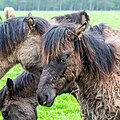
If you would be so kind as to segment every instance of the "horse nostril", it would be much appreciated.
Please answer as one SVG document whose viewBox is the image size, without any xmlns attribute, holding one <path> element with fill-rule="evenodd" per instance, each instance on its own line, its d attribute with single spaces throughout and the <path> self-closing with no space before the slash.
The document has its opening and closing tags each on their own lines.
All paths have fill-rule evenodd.
<svg viewBox="0 0 120 120">
<path fill-rule="evenodd" d="M 43 105 L 46 105 L 48 99 L 48 95 L 44 95 L 44 100 Z"/>
<path fill-rule="evenodd" d="M 46 104 L 48 99 L 48 95 L 46 94 L 42 96 L 39 96 L 38 94 L 37 98 L 40 105 L 45 105 Z"/>
<path fill-rule="evenodd" d="M 7 111 L 3 111 L 2 114 L 3 118 L 6 119 L 8 118 L 8 112 Z"/>
<path fill-rule="evenodd" d="M 48 99 L 48 95 L 45 95 L 45 101 L 49 100 Z"/>
<path fill-rule="evenodd" d="M 39 96 L 38 94 L 37 99 L 40 105 L 42 105 L 43 102 L 41 96 Z"/>
</svg>

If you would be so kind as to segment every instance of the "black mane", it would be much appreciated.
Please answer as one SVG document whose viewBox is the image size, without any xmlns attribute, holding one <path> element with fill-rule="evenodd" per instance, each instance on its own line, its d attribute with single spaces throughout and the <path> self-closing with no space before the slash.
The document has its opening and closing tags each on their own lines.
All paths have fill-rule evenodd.
<svg viewBox="0 0 120 120">
<path fill-rule="evenodd" d="M 89 17 L 85 11 L 80 11 L 80 12 L 69 14 L 62 16 L 53 17 L 52 19 L 54 19 L 60 23 L 62 22 L 63 24 L 63 22 L 68 23 L 72 23 L 81 24 L 82 20 L 82 16 L 85 15 L 87 21 L 91 20 L 89 18 Z"/>
<path fill-rule="evenodd" d="M 0 54 L 4 56 L 5 57 L 11 53 L 13 52 L 13 51 L 18 45 L 20 43 L 26 39 L 28 33 L 28 29 L 26 21 L 27 17 L 19 17 L 17 18 L 13 18 L 8 20 L 4 22 L 1 22 L 0 25 Z M 49 23 L 45 20 L 41 18 L 35 17 L 33 17 L 35 21 L 36 25 L 36 29 L 35 30 L 37 31 L 42 35 L 46 30 L 49 26 Z"/>
<path fill-rule="evenodd" d="M 16 95 L 24 98 L 25 97 L 32 95 L 35 93 L 36 93 L 37 85 L 39 81 L 39 79 L 36 79 L 35 76 L 34 76 L 30 73 L 26 71 L 25 71 L 13 81 L 14 83 L 14 89 L 13 87 L 14 95 Z M 5 98 L 7 90 L 6 86 L 4 87 L 0 90 L 0 110 L 2 108 L 3 102 Z"/>
<path fill-rule="evenodd" d="M 113 69 L 113 67 L 115 59 L 115 50 L 113 46 L 112 45 L 105 42 L 105 38 L 103 33 L 104 27 L 106 25 L 101 24 L 87 29 L 85 33 L 83 35 L 80 41 L 78 38 L 79 37 L 75 37 L 74 36 L 75 40 L 71 39 L 70 35 L 71 36 L 72 35 L 77 36 L 73 33 L 76 26 L 72 24 L 65 24 L 63 25 L 59 25 L 48 30 L 43 36 L 43 40 L 42 47 L 43 47 L 42 52 L 42 61 L 46 63 L 50 63 L 48 62 L 53 58 L 57 57 L 65 48 L 68 44 L 66 43 L 73 41 L 74 41 L 74 51 L 77 57 L 79 56 L 79 61 L 81 58 L 84 62 L 83 64 L 85 65 L 87 72 L 89 72 L 91 74 L 95 73 L 94 74 L 93 76 L 97 77 L 101 78 L 99 77 L 105 76 L 105 74 L 109 74 Z"/>
</svg>

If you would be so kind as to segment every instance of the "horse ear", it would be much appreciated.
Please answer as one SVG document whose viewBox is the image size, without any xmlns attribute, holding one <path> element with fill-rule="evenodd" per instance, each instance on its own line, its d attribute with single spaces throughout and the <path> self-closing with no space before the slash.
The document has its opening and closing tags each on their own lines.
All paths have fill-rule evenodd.
<svg viewBox="0 0 120 120">
<path fill-rule="evenodd" d="M 7 83 L 6 84 L 9 97 L 12 97 L 13 95 L 13 90 L 14 84 L 12 80 L 13 79 L 8 78 L 7 81 Z"/>
<path fill-rule="evenodd" d="M 86 30 L 87 26 L 87 22 L 86 22 L 81 25 L 77 27 L 75 31 L 78 36 L 79 39 L 81 37 L 83 32 Z"/>
<path fill-rule="evenodd" d="M 81 13 L 84 13 L 82 15 L 81 24 L 84 24 L 86 21 L 88 23 L 90 19 L 86 11 L 85 10 Z"/>
<path fill-rule="evenodd" d="M 34 21 L 33 17 L 30 17 L 27 19 L 27 23 L 30 30 L 33 30 L 35 27 L 35 19 Z"/>
</svg>

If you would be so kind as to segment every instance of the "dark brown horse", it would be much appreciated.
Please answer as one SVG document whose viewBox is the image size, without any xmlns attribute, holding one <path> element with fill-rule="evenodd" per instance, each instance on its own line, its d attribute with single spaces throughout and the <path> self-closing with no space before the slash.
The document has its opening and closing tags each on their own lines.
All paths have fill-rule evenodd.
<svg viewBox="0 0 120 120">
<path fill-rule="evenodd" d="M 85 22 L 87 22 L 89 24 L 90 19 L 86 11 L 80 11 L 78 12 L 69 14 L 61 16 L 56 16 L 50 19 L 49 22 L 50 24 L 54 26 L 55 25 L 59 24 L 68 23 L 82 24 Z"/>
<path fill-rule="evenodd" d="M 120 81 L 119 77 L 120 71 L 120 40 L 119 42 L 120 36 L 120 31 L 111 28 L 107 26 L 103 25 L 96 26 L 96 31 L 93 31 L 93 28 L 90 28 L 85 31 L 87 23 L 82 24 L 84 25 L 78 27 L 74 24 L 67 24 L 55 26 L 51 28 L 43 35 L 42 52 L 42 61 L 44 65 L 45 63 L 38 88 L 37 94 L 38 100 L 41 105 L 50 106 L 52 105 L 57 94 L 57 90 L 56 85 L 63 76 L 68 81 L 73 81 L 75 80 L 78 85 L 79 89 L 77 97 L 81 106 L 82 111 L 86 120 L 120 120 Z"/>
<path fill-rule="evenodd" d="M 0 91 L 0 109 L 2 113 L 3 119 L 6 120 L 37 120 L 37 112 L 36 108 L 38 104 L 38 102 L 36 98 L 36 91 L 38 87 L 39 80 L 40 79 L 35 76 L 34 76 L 26 71 L 25 71 L 20 75 L 13 81 L 9 78 L 8 79 L 5 87 L 1 90 Z M 67 84 L 65 78 L 61 78 L 61 80 L 55 86 L 59 88 L 58 93 L 59 94 L 66 93 L 70 93 L 74 95 L 75 95 L 76 91 L 74 91 L 78 88 L 76 88 L 76 84 L 72 81 L 68 83 Z M 61 85 L 62 87 L 62 88 L 60 87 Z M 63 87 L 63 83 L 64 85 Z M 72 87 L 71 85 L 72 83 Z"/>
<path fill-rule="evenodd" d="M 49 25 L 49 23 L 45 20 L 41 18 L 35 17 L 20 17 L 16 18 L 13 18 L 1 23 L 0 24 L 0 80 L 10 68 L 19 63 L 23 66 L 23 68 L 29 71 L 30 72 L 34 73 L 38 72 L 39 75 L 41 70 L 40 65 L 40 57 L 39 59 L 40 51 L 40 43 L 42 34 L 48 29 Z"/>
<path fill-rule="evenodd" d="M 36 108 L 38 104 L 37 100 L 36 99 L 36 91 L 39 81 L 40 80 L 31 74 L 27 72 L 23 72 L 20 76 L 15 79 L 14 82 L 9 78 L 8 79 L 6 85 L 0 92 L 0 110 L 2 111 L 2 115 L 4 120 L 37 120 L 37 112 Z"/>
</svg>

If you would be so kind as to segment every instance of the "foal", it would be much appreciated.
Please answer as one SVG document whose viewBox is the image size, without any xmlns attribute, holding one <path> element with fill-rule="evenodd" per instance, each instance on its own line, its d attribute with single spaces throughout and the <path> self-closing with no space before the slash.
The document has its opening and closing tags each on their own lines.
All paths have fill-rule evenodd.
<svg viewBox="0 0 120 120">
<path fill-rule="evenodd" d="M 5 120 L 37 120 L 37 113 L 36 108 L 38 104 L 37 100 L 36 99 L 36 91 L 39 81 L 39 79 L 26 71 L 24 71 L 21 75 L 14 80 L 14 83 L 9 77 L 6 84 L 6 85 L 0 92 L 0 110 L 2 111 L 2 115 Z"/>
</svg>

